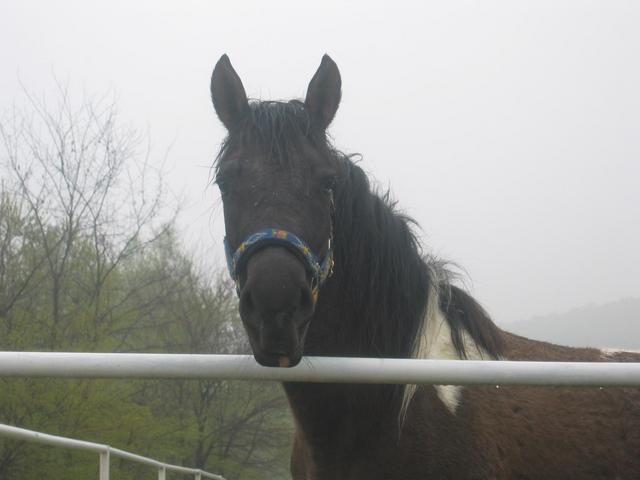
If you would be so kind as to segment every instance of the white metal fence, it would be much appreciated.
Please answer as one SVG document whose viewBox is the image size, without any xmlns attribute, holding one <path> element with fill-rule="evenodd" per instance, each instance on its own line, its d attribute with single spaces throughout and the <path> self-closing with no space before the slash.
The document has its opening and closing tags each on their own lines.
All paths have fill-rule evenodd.
<svg viewBox="0 0 640 480">
<path fill-rule="evenodd" d="M 310 357 L 306 357 L 294 368 L 272 368 L 259 366 L 251 356 L 237 355 L 137 354 L 41 352 L 0 352 L 0 376 L 96 378 L 207 378 L 225 380 L 267 380 L 301 382 L 419 384 L 479 385 L 581 386 L 602 387 L 640 387 L 640 363 L 614 363 L 503 361 L 441 360 Z"/>
<path fill-rule="evenodd" d="M 158 473 L 158 480 L 165 480 L 167 470 L 193 476 L 195 480 L 209 479 L 224 480 L 222 476 L 198 469 L 189 468 L 165 463 L 146 457 L 135 454 L 106 445 L 73 439 L 0 424 L 0 436 L 11 438 L 16 440 L 36 442 L 53 446 L 91 451 L 99 454 L 99 480 L 109 480 L 110 470 L 110 457 L 115 456 L 154 467 Z"/>
</svg>

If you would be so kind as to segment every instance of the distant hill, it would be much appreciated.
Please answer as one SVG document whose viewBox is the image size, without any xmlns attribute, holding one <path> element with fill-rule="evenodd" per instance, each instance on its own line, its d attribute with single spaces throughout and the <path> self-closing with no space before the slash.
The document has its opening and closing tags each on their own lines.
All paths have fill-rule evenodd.
<svg viewBox="0 0 640 480">
<path fill-rule="evenodd" d="M 600 305 L 589 305 L 574 309 L 565 313 L 534 317 L 527 320 L 505 325 L 505 329 L 522 336 L 569 346 L 589 346 L 628 349 L 640 349 L 640 298 L 626 298 L 621 300 Z"/>
</svg>

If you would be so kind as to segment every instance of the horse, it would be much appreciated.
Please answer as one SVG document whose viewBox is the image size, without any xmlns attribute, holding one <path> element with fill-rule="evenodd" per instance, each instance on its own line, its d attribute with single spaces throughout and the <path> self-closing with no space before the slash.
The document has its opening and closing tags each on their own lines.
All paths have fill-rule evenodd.
<svg viewBox="0 0 640 480">
<path fill-rule="evenodd" d="M 214 109 L 228 133 L 214 163 L 215 181 L 220 189 L 226 230 L 225 245 L 229 270 L 238 290 L 240 315 L 256 362 L 267 367 L 293 367 L 306 356 L 565 361 L 640 361 L 640 355 L 623 352 L 606 352 L 593 348 L 570 348 L 524 338 L 499 329 L 478 302 L 456 283 L 446 263 L 423 253 L 412 219 L 401 213 L 390 195 L 374 188 L 354 157 L 334 148 L 327 133 L 341 100 L 341 77 L 336 63 L 326 54 L 311 80 L 304 100 L 278 101 L 248 100 L 243 84 L 226 54 L 215 65 L 210 86 Z M 283 383 L 295 424 L 290 468 L 294 480 L 534 479 L 640 479 L 640 390 L 617 388 L 597 389 L 525 387 L 484 387 Z"/>
</svg>

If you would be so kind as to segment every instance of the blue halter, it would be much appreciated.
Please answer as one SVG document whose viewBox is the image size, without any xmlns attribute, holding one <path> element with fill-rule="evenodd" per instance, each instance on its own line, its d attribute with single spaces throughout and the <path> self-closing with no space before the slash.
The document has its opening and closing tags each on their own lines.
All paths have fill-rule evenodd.
<svg viewBox="0 0 640 480">
<path fill-rule="evenodd" d="M 317 301 L 319 290 L 322 285 L 332 273 L 334 264 L 332 240 L 332 235 L 328 238 L 327 251 L 324 258 L 321 262 L 305 242 L 292 233 L 281 229 L 267 228 L 249 235 L 240 245 L 236 251 L 232 252 L 228 239 L 225 236 L 224 243 L 228 269 L 231 277 L 236 282 L 236 289 L 239 294 L 238 268 L 242 259 L 258 248 L 270 245 L 282 245 L 300 254 L 312 276 L 311 286 L 313 302 Z"/>
</svg>

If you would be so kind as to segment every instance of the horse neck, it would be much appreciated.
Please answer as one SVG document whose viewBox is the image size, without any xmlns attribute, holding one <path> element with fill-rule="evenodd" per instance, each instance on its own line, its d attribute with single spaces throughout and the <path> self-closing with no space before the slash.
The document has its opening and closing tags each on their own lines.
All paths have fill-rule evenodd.
<svg viewBox="0 0 640 480">
<path fill-rule="evenodd" d="M 390 357 L 409 357 L 425 312 L 429 285 L 428 269 L 421 257 L 416 241 L 410 229 L 410 220 L 394 211 L 393 206 L 386 195 L 380 196 L 371 190 L 365 174 L 360 168 L 350 164 L 348 180 L 336 193 L 335 220 L 335 262 L 334 274 L 321 291 L 317 310 L 312 322 L 307 343 L 308 350 L 320 355 Z"/>
<path fill-rule="evenodd" d="M 315 356 L 409 357 L 426 307 L 429 278 L 406 219 L 394 212 L 387 199 L 375 195 L 370 189 L 364 173 L 357 167 L 352 167 L 348 185 L 336 192 L 335 221 L 335 263 L 334 273 L 323 287 L 305 342 L 305 355 Z M 348 429 L 351 435 L 371 436 L 372 418 L 385 419 L 396 424 L 402 398 L 403 387 L 386 385 L 360 385 L 286 384 L 285 388 L 297 422 L 305 430 L 314 430 L 314 436 L 318 436 L 318 430 L 330 436 Z"/>
</svg>

